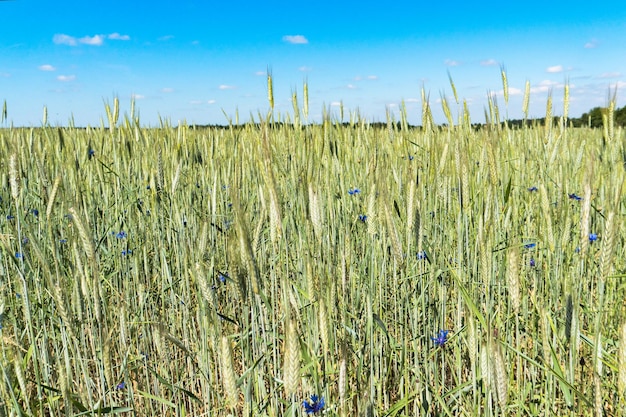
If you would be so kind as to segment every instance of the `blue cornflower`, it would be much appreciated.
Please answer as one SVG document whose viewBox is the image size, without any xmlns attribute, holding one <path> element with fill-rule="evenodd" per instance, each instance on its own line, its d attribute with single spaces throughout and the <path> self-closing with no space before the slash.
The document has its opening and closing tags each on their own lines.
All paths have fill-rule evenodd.
<svg viewBox="0 0 626 417">
<path fill-rule="evenodd" d="M 414 156 L 410 155 L 408 157 L 409 162 L 410 160 L 411 162 L 414 158 Z"/>
<path fill-rule="evenodd" d="M 358 217 L 358 219 L 362 222 L 366 222 L 367 218 L 367 215 L 361 214 Z"/>
<path fill-rule="evenodd" d="M 427 259 L 427 255 L 425 251 L 423 250 L 416 254 L 416 256 L 418 260 L 422 260 Z"/>
<path fill-rule="evenodd" d="M 531 267 L 535 267 L 536 263 L 534 258 L 531 257 L 529 262 L 529 266 Z"/>
<path fill-rule="evenodd" d="M 67 243 L 67 239 L 62 238 L 64 239 L 59 239 L 59 243 L 63 244 Z"/>
<path fill-rule="evenodd" d="M 15 257 L 19 259 L 22 258 L 23 258 L 23 254 L 19 252 L 16 252 L 15 255 Z"/>
<path fill-rule="evenodd" d="M 121 231 L 117 233 L 116 236 L 117 239 L 123 239 L 127 237 L 127 233 L 125 231 Z"/>
<path fill-rule="evenodd" d="M 354 195 L 357 194 L 361 192 L 361 190 L 357 188 L 353 188 L 348 191 L 349 196 L 350 195 Z"/>
<path fill-rule="evenodd" d="M 535 186 L 531 186 L 533 187 L 529 187 L 528 190 L 530 192 L 534 192 L 538 191 L 538 188 Z"/>
<path fill-rule="evenodd" d="M 589 236 L 589 241 L 592 242 L 596 241 L 598 239 L 598 235 L 594 233 L 591 233 Z"/>
<path fill-rule="evenodd" d="M 228 275 L 226 274 L 219 273 L 218 275 L 218 279 L 221 281 L 219 282 L 226 283 L 226 281 L 228 277 Z"/>
<path fill-rule="evenodd" d="M 128 249 L 127 250 L 123 250 L 122 249 L 121 254 L 124 256 L 132 254 L 132 250 Z"/>
<path fill-rule="evenodd" d="M 440 330 L 437 336 L 438 337 L 431 337 L 431 339 L 435 344 L 438 347 L 443 347 L 446 343 L 448 339 L 447 339 L 449 332 L 449 330 Z"/>
<path fill-rule="evenodd" d="M 15 219 L 15 216 L 13 215 L 7 215 L 6 218 L 7 220 L 11 220 Z"/>
<path fill-rule="evenodd" d="M 31 209 L 31 213 L 36 217 L 38 217 L 39 213 L 38 209 Z"/>
<path fill-rule="evenodd" d="M 126 388 L 126 383 L 127 382 L 124 381 L 120 382 L 120 383 L 116 385 L 116 390 L 122 390 Z"/>
<path fill-rule="evenodd" d="M 316 414 L 321 413 L 325 405 L 324 397 L 319 397 L 314 394 L 310 396 L 310 401 L 306 399 L 303 403 L 303 406 L 307 414 Z"/>
<path fill-rule="evenodd" d="M 93 149 L 89 149 L 88 154 L 89 159 L 90 159 L 95 156 L 95 150 Z"/>
<path fill-rule="evenodd" d="M 536 243 L 528 243 L 524 245 L 524 248 L 527 249 L 531 249 L 535 247 L 536 247 Z"/>
<path fill-rule="evenodd" d="M 29 239 L 28 237 L 24 237 L 22 240 L 22 244 L 26 245 L 27 244 L 29 243 Z"/>
<path fill-rule="evenodd" d="M 583 198 L 579 196 L 574 193 L 570 194 L 568 194 L 569 198 L 574 200 L 579 201 L 583 200 Z"/>
</svg>

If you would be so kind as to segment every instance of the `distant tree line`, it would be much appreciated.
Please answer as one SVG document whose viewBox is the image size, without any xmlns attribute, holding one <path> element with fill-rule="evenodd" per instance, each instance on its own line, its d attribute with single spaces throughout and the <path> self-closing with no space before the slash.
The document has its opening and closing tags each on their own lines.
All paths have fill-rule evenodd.
<svg viewBox="0 0 626 417">
<path fill-rule="evenodd" d="M 603 128 L 603 115 L 608 113 L 608 107 L 595 107 L 577 118 L 573 117 L 567 120 L 568 126 L 579 127 Z M 504 122 L 500 122 L 503 126 L 505 122 L 511 128 L 521 128 L 524 124 L 528 127 L 545 125 L 545 117 L 524 120 L 520 119 L 509 119 Z M 613 114 L 615 127 L 626 127 L 626 106 L 614 110 Z M 395 130 L 401 130 L 402 126 L 400 121 L 394 121 L 394 123 L 376 121 L 367 123 L 370 127 L 376 129 L 387 129 L 392 128 L 395 123 Z M 230 126 L 215 124 L 213 125 L 193 125 L 197 128 L 219 128 L 224 129 Z M 354 123 L 344 122 L 340 122 L 341 126 L 356 128 L 359 124 L 359 122 Z M 483 123 L 472 123 L 473 129 L 480 129 L 486 125 Z M 557 126 L 560 120 L 558 115 L 553 118 L 553 125 Z M 406 126 L 411 129 L 421 129 L 421 126 L 411 125 Z M 278 122 L 273 122 L 274 125 L 291 125 L 290 123 Z M 439 125 L 445 127 L 446 123 Z M 337 122 L 332 123 L 337 125 Z"/>
<path fill-rule="evenodd" d="M 608 115 L 608 107 L 595 107 L 587 112 L 583 113 L 579 118 L 568 118 L 568 125 L 575 127 L 584 127 L 601 128 L 603 125 L 603 115 Z M 626 127 L 626 106 L 618 109 L 615 109 L 613 114 L 615 127 L 619 126 Z M 537 118 L 535 119 L 529 119 L 525 121 L 527 126 L 537 125 L 545 125 L 545 118 Z M 524 124 L 524 120 L 518 119 L 513 120 L 508 120 L 507 123 L 510 127 L 520 127 Z M 559 123 L 559 117 L 553 117 L 553 124 Z"/>
</svg>

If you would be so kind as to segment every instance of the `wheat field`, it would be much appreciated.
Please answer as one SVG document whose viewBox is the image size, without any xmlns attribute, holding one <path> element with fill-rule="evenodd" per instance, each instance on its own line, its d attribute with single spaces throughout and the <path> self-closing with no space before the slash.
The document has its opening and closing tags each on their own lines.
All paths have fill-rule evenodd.
<svg viewBox="0 0 626 417">
<path fill-rule="evenodd" d="M 294 96 L 294 114 L 260 114 L 256 121 L 221 128 L 162 123 L 156 127 L 143 127 L 133 111 L 120 119 L 118 101 L 105 105 L 106 122 L 98 127 L 51 126 L 46 120 L 37 128 L 1 127 L 0 252 L 0 416 L 45 415 L 300 416 L 310 414 L 337 416 L 606 416 L 626 413 L 626 308 L 623 187 L 626 157 L 624 132 L 607 121 L 605 129 L 568 128 L 566 105 L 562 116 L 552 119 L 552 101 L 548 99 L 546 121 L 515 129 L 500 121 L 500 108 L 490 100 L 484 124 L 475 126 L 461 104 L 442 102 L 448 125 L 436 126 L 425 93 L 421 128 L 408 126 L 405 112 L 379 126 L 351 113 L 346 123 L 326 112 L 321 124 L 308 123 L 307 85 L 303 104 Z M 269 103 L 273 102 L 270 76 Z"/>
</svg>

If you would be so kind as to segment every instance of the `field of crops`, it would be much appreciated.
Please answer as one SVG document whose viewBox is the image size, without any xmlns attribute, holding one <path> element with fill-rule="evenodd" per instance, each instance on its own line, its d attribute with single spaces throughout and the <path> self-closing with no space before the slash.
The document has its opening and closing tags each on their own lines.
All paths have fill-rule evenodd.
<svg viewBox="0 0 626 417">
<path fill-rule="evenodd" d="M 252 123 L 221 128 L 197 128 L 185 125 L 142 128 L 134 114 L 117 123 L 117 108 L 106 107 L 109 125 L 95 128 L 56 127 L 0 128 L 0 211 L 1 415 L 70 415 L 87 414 L 222 416 L 288 416 L 292 415 L 367 416 L 621 415 L 626 409 L 626 306 L 624 224 L 625 135 L 621 129 L 567 128 L 567 120 L 514 130 L 498 121 L 497 107 L 490 107 L 489 122 L 477 129 L 465 113 L 447 127 L 436 127 L 426 105 L 423 128 L 409 128 L 404 117 L 377 127 L 353 114 L 345 124 L 327 114 L 322 124 L 303 124 L 296 105 L 292 118 L 264 117 Z"/>
</svg>

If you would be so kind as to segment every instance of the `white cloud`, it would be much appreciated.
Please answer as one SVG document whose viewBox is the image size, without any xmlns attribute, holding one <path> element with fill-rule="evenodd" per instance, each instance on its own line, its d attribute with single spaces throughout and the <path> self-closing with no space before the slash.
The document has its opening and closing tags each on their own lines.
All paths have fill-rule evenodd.
<svg viewBox="0 0 626 417">
<path fill-rule="evenodd" d="M 535 86 L 530 89 L 531 93 L 537 93 L 548 92 L 554 88 L 557 87 L 561 87 L 564 85 L 563 84 L 555 81 L 549 80 L 544 80 L 539 83 L 539 84 Z"/>
<path fill-rule="evenodd" d="M 133 93 L 132 95 L 131 93 L 131 98 L 135 100 L 139 100 L 147 98 L 146 97 L 146 96 L 141 94 L 137 94 Z"/>
<path fill-rule="evenodd" d="M 267 72 L 265 71 L 256 71 L 254 74 L 258 76 L 263 76 L 267 75 Z"/>
<path fill-rule="evenodd" d="M 369 75 L 365 77 L 359 75 L 354 78 L 356 80 L 354 81 L 369 80 L 378 80 L 378 76 L 374 75 Z"/>
<path fill-rule="evenodd" d="M 348 84 L 346 87 L 349 89 L 357 89 L 357 87 L 356 86 L 352 84 Z"/>
<path fill-rule="evenodd" d="M 304 72 L 308 72 L 312 71 L 312 67 L 302 66 L 298 68 L 299 71 Z"/>
<path fill-rule="evenodd" d="M 210 104 L 215 104 L 216 102 L 216 100 L 212 99 L 210 100 L 208 100 L 207 103 Z"/>
<path fill-rule="evenodd" d="M 483 66 L 497 66 L 498 64 L 498 62 L 494 59 L 488 59 L 480 62 L 480 65 Z"/>
<path fill-rule="evenodd" d="M 53 37 L 53 42 L 56 44 L 63 45 L 76 46 L 80 43 L 89 45 L 98 46 L 102 45 L 105 38 L 105 35 L 98 34 L 93 36 L 86 36 L 79 38 L 64 34 L 55 34 Z M 110 36 L 116 35 L 121 37 L 121 35 L 115 34 L 109 36 L 110 39 L 116 39 Z"/>
<path fill-rule="evenodd" d="M 513 87 L 509 87 L 508 92 L 509 96 L 518 96 L 523 94 L 523 92 L 521 89 Z M 487 94 L 494 96 L 504 97 L 504 91 L 505 90 L 501 89 L 496 93 L 496 92 L 491 92 Z"/>
<path fill-rule="evenodd" d="M 167 41 L 172 39 L 175 37 L 172 35 L 167 35 L 160 37 L 156 40 L 161 41 Z"/>
<path fill-rule="evenodd" d="M 599 78 L 617 78 L 622 76 L 622 74 L 618 72 L 611 72 L 607 73 L 604 73 L 599 76 Z"/>
<path fill-rule="evenodd" d="M 221 86 L 220 84 L 218 88 L 221 90 L 229 90 L 236 89 L 236 86 L 222 84 Z"/>
<path fill-rule="evenodd" d="M 335 107 L 337 107 L 342 106 L 342 102 L 338 101 L 334 101 L 330 103 L 330 106 Z"/>
<path fill-rule="evenodd" d="M 562 65 L 557 65 L 555 66 L 551 66 L 547 68 L 546 67 L 546 72 L 551 73 L 559 73 L 564 71 L 562 70 L 564 70 Z"/>
<path fill-rule="evenodd" d="M 291 44 L 308 44 L 308 41 L 306 37 L 302 35 L 286 35 L 281 39 L 284 41 Z"/>
<path fill-rule="evenodd" d="M 76 77 L 75 75 L 60 75 L 56 77 L 58 81 L 67 82 L 73 81 L 77 78 Z"/>
<path fill-rule="evenodd" d="M 462 63 L 459 61 L 454 60 L 446 59 L 444 62 L 445 65 L 448 66 L 455 67 L 453 66 L 458 66 Z"/>
<path fill-rule="evenodd" d="M 173 88 L 165 87 L 167 88 L 163 88 L 162 87 L 161 92 L 166 93 L 170 93 L 174 92 L 174 89 Z"/>
<path fill-rule="evenodd" d="M 88 36 L 84 36 L 84 37 L 78 39 L 79 42 L 83 44 L 91 45 L 95 46 L 99 46 L 103 44 L 104 36 L 102 35 L 95 35 L 92 37 Z"/>
<path fill-rule="evenodd" d="M 130 36 L 128 35 L 122 35 L 116 32 L 108 35 L 107 38 L 111 40 L 121 40 L 125 41 L 130 40 Z"/>
<path fill-rule="evenodd" d="M 55 67 L 49 64 L 39 65 L 38 69 L 42 71 L 55 71 L 56 69 Z"/>
<path fill-rule="evenodd" d="M 585 42 L 584 48 L 588 49 L 592 49 L 597 47 L 598 45 L 598 41 L 594 39 L 592 39 L 592 40 L 586 43 Z"/>
<path fill-rule="evenodd" d="M 64 34 L 55 34 L 53 37 L 53 42 L 56 44 L 62 44 L 71 46 L 75 46 L 77 45 L 77 41 L 74 37 Z"/>
<path fill-rule="evenodd" d="M 421 99 L 415 98 L 408 98 L 404 100 L 406 104 L 407 103 L 421 103 Z"/>
</svg>

